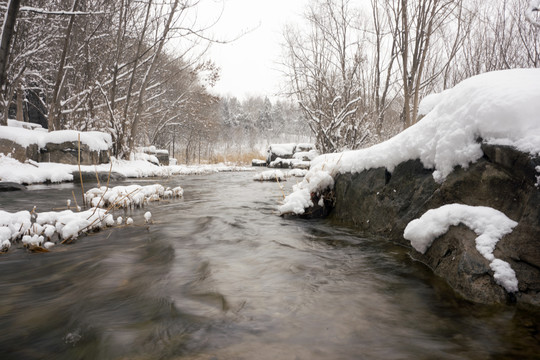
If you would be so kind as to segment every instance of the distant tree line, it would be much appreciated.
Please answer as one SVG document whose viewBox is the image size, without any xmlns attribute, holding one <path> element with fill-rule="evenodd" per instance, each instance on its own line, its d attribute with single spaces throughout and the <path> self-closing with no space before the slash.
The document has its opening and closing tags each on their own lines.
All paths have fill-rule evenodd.
<svg viewBox="0 0 540 360">
<path fill-rule="evenodd" d="M 329 152 L 358 148 L 387 139 L 417 121 L 419 102 L 427 94 L 444 90 L 467 78 L 483 72 L 521 67 L 540 67 L 540 26 L 539 15 L 540 1 L 508 0 L 495 1 L 455 0 L 370 0 L 369 5 L 361 7 L 360 1 L 346 0 L 312 0 L 306 10 L 303 24 L 287 27 L 284 32 L 285 38 L 283 68 L 288 80 L 289 95 L 297 99 L 303 111 L 304 118 L 315 136 L 320 151 Z"/>
<path fill-rule="evenodd" d="M 301 110 L 296 103 L 279 99 L 272 101 L 268 97 L 254 96 L 241 100 L 235 97 L 220 97 L 208 95 L 199 97 L 198 102 L 194 102 L 182 114 L 179 119 L 181 124 L 173 123 L 157 131 L 151 143 L 167 150 L 184 163 L 194 163 L 216 159 L 228 161 L 238 161 L 244 155 L 251 155 L 256 156 L 270 144 L 276 142 L 304 142 L 310 140 L 310 131 L 303 119 Z"/>
</svg>

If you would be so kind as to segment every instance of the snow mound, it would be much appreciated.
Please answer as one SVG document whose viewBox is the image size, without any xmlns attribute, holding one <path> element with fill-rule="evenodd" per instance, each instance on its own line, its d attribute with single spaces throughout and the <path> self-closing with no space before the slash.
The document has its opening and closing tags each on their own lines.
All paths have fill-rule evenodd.
<svg viewBox="0 0 540 360">
<path fill-rule="evenodd" d="M 7 251 L 10 247 L 12 242 L 22 237 L 26 233 L 27 233 L 32 226 L 31 217 L 31 213 L 28 211 L 23 211 L 12 213 L 0 210 L 0 251 Z"/>
<path fill-rule="evenodd" d="M 323 191 L 334 186 L 334 179 L 327 171 L 308 171 L 306 174 L 302 182 L 293 186 L 293 192 L 286 197 L 283 204 L 279 209 L 282 214 L 289 213 L 303 214 L 306 208 L 313 206 L 312 195 L 314 193 L 318 195 Z M 309 184 L 314 184 L 317 186 L 310 187 Z"/>
<path fill-rule="evenodd" d="M 295 143 L 289 143 L 285 144 L 271 144 L 268 150 L 269 153 L 272 153 L 278 156 L 286 156 L 290 155 L 291 156 L 293 155 L 295 151 L 296 145 Z"/>
<path fill-rule="evenodd" d="M 287 174 L 288 177 L 303 177 L 306 175 L 308 171 L 304 169 L 292 169 L 294 170 L 290 170 Z"/>
<path fill-rule="evenodd" d="M 447 232 L 450 226 L 465 225 L 475 232 L 478 236 L 475 241 L 476 247 L 480 254 L 490 262 L 490 266 L 494 273 L 495 282 L 505 288 L 507 292 L 518 292 L 518 281 L 513 270 L 508 263 L 494 257 L 493 252 L 498 241 L 504 236 L 512 232 L 517 223 L 501 212 L 492 208 L 479 206 L 475 207 L 459 204 L 449 204 L 428 211 L 418 219 L 411 221 L 404 230 L 404 238 L 410 241 L 412 246 L 423 255 L 436 239 Z"/>
<path fill-rule="evenodd" d="M 28 184 L 41 183 L 49 181 L 54 183 L 73 180 L 72 171 L 77 171 L 77 166 L 73 166 L 69 165 L 52 163 L 22 163 L 15 159 L 0 153 L 0 181 L 11 182 L 22 184 Z"/>
<path fill-rule="evenodd" d="M 486 143 L 513 146 L 519 150 L 534 155 L 540 154 L 540 100 L 540 69 L 516 69 L 486 73 L 470 78 L 434 97 L 428 97 L 421 107 L 427 114 L 417 123 L 389 140 L 369 148 L 319 156 L 311 162 L 310 173 L 324 172 L 333 176 L 339 173 L 356 173 L 373 168 L 384 167 L 391 172 L 399 164 L 408 160 L 420 159 L 425 168 L 434 169 L 433 176 L 436 181 L 443 182 L 456 166 L 466 167 L 483 156 L 479 137 Z M 299 209 L 300 203 L 309 203 L 309 194 L 325 189 L 326 184 L 308 180 L 307 175 L 305 180 L 296 188 L 305 195 L 289 195 L 279 209 L 281 213 L 287 213 L 291 208 Z M 293 201 L 301 201 L 296 204 L 288 204 Z"/>
<path fill-rule="evenodd" d="M 38 213 L 36 219 L 36 224 L 40 225 L 46 228 L 44 225 L 49 225 L 54 226 L 56 232 L 61 240 L 72 239 L 77 238 L 81 233 L 99 229 L 115 224 L 113 216 L 103 209 L 96 208 L 92 208 L 88 210 L 80 212 L 74 212 L 70 210 L 66 210 L 58 212 L 54 211 L 48 212 Z M 31 236 L 36 235 L 41 235 L 41 232 L 30 233 Z"/>
<path fill-rule="evenodd" d="M 258 181 L 282 181 L 286 180 L 286 175 L 280 170 L 267 170 L 269 171 L 264 171 L 254 175 L 253 180 Z"/>
<path fill-rule="evenodd" d="M 43 246 L 49 249 L 53 244 L 48 241 L 57 233 L 60 240 L 66 240 L 75 238 L 82 233 L 112 225 L 114 224 L 114 220 L 112 216 L 103 209 L 93 208 L 86 211 L 80 212 L 74 212 L 67 210 L 58 212 L 54 211 L 34 214 L 28 211 L 23 211 L 11 213 L 0 210 L 0 243 L 1 251 L 7 251 L 13 242 L 19 240 L 26 246 Z"/>
<path fill-rule="evenodd" d="M 108 188 L 104 186 L 97 188 L 93 188 L 87 191 L 85 195 L 85 201 L 95 207 L 109 207 L 122 208 L 141 207 L 150 202 L 157 201 L 164 199 L 168 199 L 177 198 L 183 196 L 183 189 L 180 187 L 170 188 L 166 188 L 159 184 L 143 186 L 138 185 L 118 186 L 112 188 Z"/>
</svg>

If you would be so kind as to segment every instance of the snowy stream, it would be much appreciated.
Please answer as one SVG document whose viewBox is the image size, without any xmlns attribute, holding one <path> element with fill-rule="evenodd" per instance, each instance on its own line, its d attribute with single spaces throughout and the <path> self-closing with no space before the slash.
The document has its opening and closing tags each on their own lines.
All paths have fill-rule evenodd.
<svg viewBox="0 0 540 360">
<path fill-rule="evenodd" d="M 113 228 L 81 238 L 71 245 L 58 245 L 49 253 L 30 253 L 16 245 L 0 258 L 0 359 L 368 359 L 441 359 L 534 358 L 540 354 L 539 314 L 511 306 L 484 306 L 463 301 L 425 267 L 410 260 L 405 249 L 385 241 L 358 237 L 353 230 L 337 226 L 327 221 L 289 220 L 277 216 L 276 205 L 283 195 L 277 183 L 253 182 L 253 172 L 187 176 L 124 182 L 184 187 L 184 199 L 163 202 L 128 212 L 136 222 L 134 226 Z M 79 186 L 72 184 L 32 186 L 26 193 L 0 193 L 0 210 L 29 210 L 36 204 L 40 212 L 64 206 L 73 189 L 80 197 Z M 155 224 L 144 226 L 143 213 L 151 210 Z M 295 178 L 287 180 L 285 192 L 289 192 Z M 124 215 L 124 210 L 115 212 L 115 216 Z"/>
</svg>

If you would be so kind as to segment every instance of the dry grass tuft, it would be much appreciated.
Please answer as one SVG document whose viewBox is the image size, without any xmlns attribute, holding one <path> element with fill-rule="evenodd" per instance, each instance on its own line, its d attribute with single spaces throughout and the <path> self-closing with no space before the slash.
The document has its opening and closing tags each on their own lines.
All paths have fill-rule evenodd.
<svg viewBox="0 0 540 360">
<path fill-rule="evenodd" d="M 208 163 L 214 164 L 219 163 L 233 163 L 239 165 L 251 165 L 252 159 L 265 159 L 266 157 L 258 151 L 252 150 L 253 151 L 241 152 L 243 153 L 230 152 L 223 154 L 214 154 L 208 159 Z"/>
</svg>

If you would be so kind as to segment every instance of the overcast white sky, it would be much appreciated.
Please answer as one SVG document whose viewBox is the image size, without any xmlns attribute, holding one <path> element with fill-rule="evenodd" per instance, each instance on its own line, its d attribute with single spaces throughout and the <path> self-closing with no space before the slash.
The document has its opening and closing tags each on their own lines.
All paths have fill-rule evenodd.
<svg viewBox="0 0 540 360">
<path fill-rule="evenodd" d="M 280 89 L 281 74 L 277 69 L 281 51 L 282 34 L 285 24 L 298 22 L 308 0 L 225 0 L 225 8 L 221 19 L 211 32 L 219 38 L 233 38 L 237 35 L 248 30 L 252 30 L 239 39 L 229 44 L 214 44 L 206 57 L 213 60 L 221 69 L 221 78 L 213 90 L 219 94 L 235 96 L 242 99 L 250 95 L 266 95 L 273 97 Z M 221 0 L 207 0 L 204 5 L 199 11 L 199 17 L 215 18 L 221 8 Z"/>
</svg>

